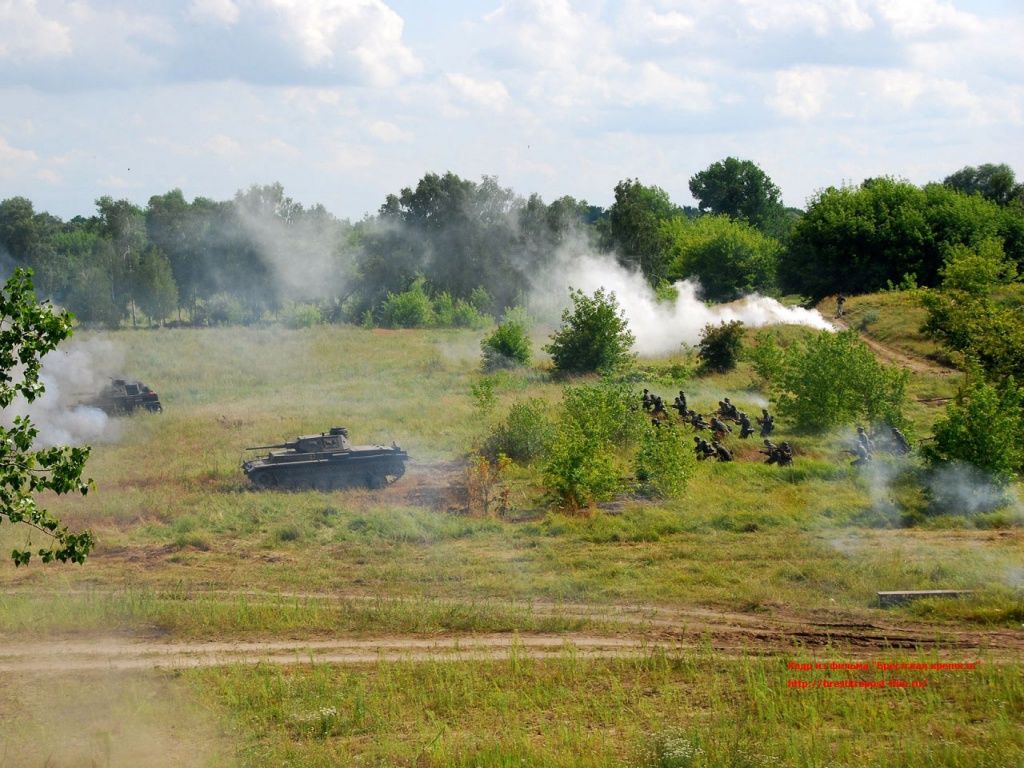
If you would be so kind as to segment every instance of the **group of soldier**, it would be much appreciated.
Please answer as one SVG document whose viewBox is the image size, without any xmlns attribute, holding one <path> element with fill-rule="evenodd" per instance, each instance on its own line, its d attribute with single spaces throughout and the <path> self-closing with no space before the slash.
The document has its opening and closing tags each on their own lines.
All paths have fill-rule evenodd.
<svg viewBox="0 0 1024 768">
<path fill-rule="evenodd" d="M 694 449 L 698 460 L 715 459 L 726 463 L 733 460 L 732 452 L 723 444 L 726 436 L 733 434 L 734 429 L 728 422 L 732 422 L 738 429 L 738 438 L 746 440 L 758 432 L 765 446 L 758 452 L 766 456 L 765 463 L 785 466 L 793 464 L 793 447 L 787 442 L 774 443 L 769 438 L 775 427 L 774 417 L 763 407 L 762 414 L 752 422 L 746 413 L 738 409 L 727 397 L 719 401 L 717 410 L 706 417 L 688 406 L 686 395 L 681 389 L 670 406 L 678 413 L 679 420 L 689 424 L 697 431 L 710 431 L 713 438 L 709 441 L 699 434 L 694 436 Z M 911 451 L 909 443 L 902 431 L 889 425 L 879 425 L 870 435 L 863 426 L 858 426 L 855 443 L 846 451 L 854 456 L 852 466 L 862 466 L 872 461 L 875 454 L 880 451 L 897 455 L 905 455 Z M 650 414 L 652 423 L 657 427 L 668 423 L 671 418 L 662 398 L 644 389 L 642 396 L 643 410 Z"/>
<path fill-rule="evenodd" d="M 757 429 L 747 414 L 736 407 L 727 397 L 719 401 L 717 410 L 706 421 L 703 415 L 688 407 L 686 395 L 681 389 L 670 407 L 676 410 L 680 419 L 698 431 L 709 431 L 713 434 L 710 442 L 700 435 L 694 436 L 695 452 L 699 461 L 714 457 L 719 461 L 728 462 L 733 460 L 732 452 L 722 443 L 726 436 L 732 434 L 734 430 L 727 422 L 732 422 L 737 426 L 739 439 L 747 440 L 757 431 L 763 439 L 765 447 L 758 452 L 767 456 L 765 463 L 783 466 L 791 464 L 793 459 L 792 447 L 786 442 L 777 445 L 768 439 L 775 427 L 774 418 L 766 408 L 762 408 L 762 415 L 755 418 Z M 662 398 L 644 389 L 642 396 L 642 404 L 645 412 L 650 413 L 653 425 L 659 427 L 671 418 Z"/>
<path fill-rule="evenodd" d="M 910 444 L 902 431 L 895 427 L 887 425 L 883 425 L 870 435 L 863 426 L 857 426 L 856 440 L 853 448 L 846 451 L 855 457 L 851 464 L 855 466 L 862 466 L 872 461 L 875 453 L 881 451 L 897 455 L 907 455 L 911 450 Z"/>
</svg>

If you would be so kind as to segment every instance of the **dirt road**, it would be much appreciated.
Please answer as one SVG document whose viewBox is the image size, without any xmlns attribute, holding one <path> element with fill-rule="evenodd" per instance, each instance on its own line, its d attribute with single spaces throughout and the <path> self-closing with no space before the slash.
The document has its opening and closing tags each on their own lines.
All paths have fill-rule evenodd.
<svg viewBox="0 0 1024 768">
<path fill-rule="evenodd" d="M 468 661 L 506 658 L 511 653 L 538 659 L 567 652 L 590 658 L 641 656 L 657 648 L 669 652 L 713 651 L 726 656 L 791 654 L 826 649 L 869 657 L 908 652 L 925 652 L 960 658 L 982 656 L 1018 661 L 1024 657 L 1024 632 L 1007 629 L 977 629 L 856 619 L 837 611 L 800 614 L 785 611 L 745 613 L 699 607 L 605 606 L 535 602 L 527 606 L 534 615 L 584 618 L 601 628 L 590 632 L 542 633 L 450 633 L 436 634 L 281 638 L 239 641 L 177 642 L 143 638 L 135 639 L 92 637 L 63 640 L 11 641 L 0 643 L 0 673 L 188 668 L 243 663 L 297 664 L 303 663 L 362 664 L 384 661 Z M 381 598 L 353 595 L 241 593 L 219 592 L 205 594 L 204 599 L 263 601 L 301 600 L 376 601 Z"/>
</svg>

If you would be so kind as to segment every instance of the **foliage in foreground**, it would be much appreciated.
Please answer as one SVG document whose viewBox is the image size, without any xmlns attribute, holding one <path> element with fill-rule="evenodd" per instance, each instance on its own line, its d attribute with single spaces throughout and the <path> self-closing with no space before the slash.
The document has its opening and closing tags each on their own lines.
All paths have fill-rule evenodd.
<svg viewBox="0 0 1024 768">
<path fill-rule="evenodd" d="M 883 422 L 900 427 L 904 426 L 903 409 L 909 372 L 879 363 L 868 347 L 859 340 L 856 330 L 834 333 L 823 331 L 785 349 L 781 373 L 776 384 L 776 400 L 779 413 L 801 430 L 821 431 L 859 421 L 871 423 Z"/>
<path fill-rule="evenodd" d="M 630 351 L 635 339 L 628 327 L 624 312 L 620 310 L 614 292 L 606 292 L 601 287 L 590 297 L 579 289 L 570 289 L 570 296 L 574 306 L 563 311 L 561 328 L 552 335 L 550 344 L 544 348 L 551 356 L 557 370 L 568 373 L 610 372 L 624 367 L 633 361 L 634 356 Z"/>
<path fill-rule="evenodd" d="M 90 451 L 88 447 L 53 447 L 32 451 L 38 432 L 28 416 L 15 416 L 10 427 L 0 426 L 0 522 L 22 523 L 36 529 L 52 539 L 51 545 L 38 548 L 35 553 L 43 560 L 83 563 L 94 543 L 90 532 L 73 533 L 56 518 L 38 505 L 32 495 L 48 490 L 60 495 L 75 491 L 85 495 L 90 484 L 80 478 Z M 39 304 L 35 296 L 29 271 L 19 269 L 9 278 L 0 294 L 0 408 L 8 410 L 20 395 L 29 405 L 44 393 L 44 385 L 40 379 L 41 359 L 72 334 L 72 317 L 66 312 L 55 313 L 48 303 Z M 32 551 L 15 549 L 11 554 L 16 565 L 28 564 Z"/>
</svg>

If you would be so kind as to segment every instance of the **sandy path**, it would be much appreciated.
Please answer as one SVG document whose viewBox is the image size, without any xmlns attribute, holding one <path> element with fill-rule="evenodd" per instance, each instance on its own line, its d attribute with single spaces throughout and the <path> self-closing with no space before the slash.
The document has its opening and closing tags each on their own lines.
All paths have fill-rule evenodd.
<svg viewBox="0 0 1024 768">
<path fill-rule="evenodd" d="M 883 361 L 897 365 L 917 373 L 937 375 L 950 375 L 958 373 L 957 369 L 940 365 L 923 357 L 914 355 L 884 343 L 865 333 L 859 332 L 860 339 Z M 831 322 L 841 329 L 848 330 L 849 326 L 844 319 L 832 318 Z"/>
<path fill-rule="evenodd" d="M 71 670 L 118 670 L 203 667 L 240 663 L 310 663 L 361 664 L 382 661 L 480 660 L 506 658 L 512 650 L 523 656 L 541 658 L 571 650 L 580 656 L 600 658 L 643 655 L 657 648 L 669 651 L 708 649 L 728 656 L 783 654 L 827 648 L 869 656 L 905 651 L 961 655 L 984 654 L 989 657 L 1016 660 L 1024 659 L 1024 632 L 1006 628 L 986 629 L 859 619 L 835 610 L 800 614 L 789 611 L 747 613 L 688 606 L 661 607 L 624 604 L 604 606 L 541 602 L 508 605 L 528 610 L 535 616 L 580 617 L 606 626 L 590 632 L 540 633 L 461 633 L 322 636 L 261 640 L 176 642 L 142 638 L 134 640 L 89 637 L 76 639 L 27 641 L 16 637 L 0 643 L 0 672 L 37 672 Z M 331 602 L 398 601 L 417 598 L 381 598 L 353 594 L 229 592 L 196 593 L 206 599 L 278 603 L 300 600 Z"/>
</svg>

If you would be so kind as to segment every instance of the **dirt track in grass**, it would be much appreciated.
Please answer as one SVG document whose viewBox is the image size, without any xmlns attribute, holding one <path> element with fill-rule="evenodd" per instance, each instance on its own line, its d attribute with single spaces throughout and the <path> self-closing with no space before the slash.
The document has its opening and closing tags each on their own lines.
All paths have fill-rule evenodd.
<svg viewBox="0 0 1024 768">
<path fill-rule="evenodd" d="M 0 644 L 0 673 L 97 670 L 168 669 L 256 663 L 285 664 L 319 663 L 348 664 L 405 661 L 474 661 L 505 658 L 512 652 L 521 657 L 543 658 L 569 651 L 584 658 L 640 656 L 659 649 L 670 653 L 703 650 L 730 656 L 827 652 L 869 657 L 902 652 L 931 653 L 957 662 L 982 656 L 1014 662 L 1024 658 L 1024 633 L 1008 629 L 968 629 L 930 625 L 858 621 L 835 611 L 801 615 L 788 612 L 745 613 L 694 607 L 657 608 L 633 605 L 591 606 L 576 604 L 533 603 L 529 606 L 534 615 L 577 617 L 605 623 L 610 629 L 598 632 L 530 633 L 466 633 L 351 635 L 334 637 L 282 638 L 240 641 L 174 642 L 150 638 L 137 639 L 89 637 L 61 640 L 14 641 Z M 325 595 L 276 595 L 248 593 L 246 599 L 329 598 Z M 361 598 L 350 595 L 333 597 L 349 600 Z M 239 593 L 215 593 L 236 598 Z"/>
</svg>

